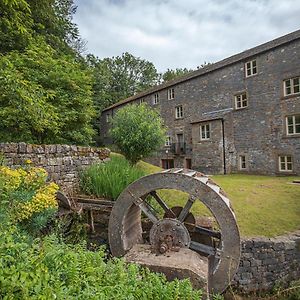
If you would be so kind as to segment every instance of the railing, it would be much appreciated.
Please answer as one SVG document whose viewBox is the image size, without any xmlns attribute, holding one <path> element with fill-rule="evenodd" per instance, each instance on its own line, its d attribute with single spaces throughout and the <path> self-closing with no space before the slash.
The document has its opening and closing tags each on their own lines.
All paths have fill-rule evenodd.
<svg viewBox="0 0 300 300">
<path fill-rule="evenodd" d="M 171 153 L 180 155 L 182 154 L 186 154 L 187 150 L 186 143 L 184 142 L 182 143 L 172 143 L 170 147 L 170 151 Z"/>
</svg>

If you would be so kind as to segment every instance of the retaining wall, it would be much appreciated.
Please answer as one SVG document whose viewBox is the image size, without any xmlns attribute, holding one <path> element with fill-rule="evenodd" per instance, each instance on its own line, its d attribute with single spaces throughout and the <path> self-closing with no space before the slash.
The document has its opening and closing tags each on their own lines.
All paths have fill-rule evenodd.
<svg viewBox="0 0 300 300">
<path fill-rule="evenodd" d="M 63 190 L 75 188 L 78 182 L 79 171 L 85 167 L 94 163 L 99 163 L 108 159 L 110 154 L 109 150 L 105 148 L 84 147 L 72 145 L 35 145 L 23 143 L 0 143 L 0 153 L 3 153 L 6 165 L 10 167 L 19 167 L 25 164 L 26 160 L 30 160 L 34 166 L 42 167 L 46 169 L 49 175 L 49 178 L 60 185 Z"/>
<path fill-rule="evenodd" d="M 235 277 L 233 285 L 243 292 L 264 291 L 269 291 L 277 285 L 286 285 L 295 280 L 300 280 L 300 231 L 298 231 L 290 234 L 273 238 L 260 238 L 242 239 L 242 249 L 240 266 L 238 272 Z"/>
</svg>

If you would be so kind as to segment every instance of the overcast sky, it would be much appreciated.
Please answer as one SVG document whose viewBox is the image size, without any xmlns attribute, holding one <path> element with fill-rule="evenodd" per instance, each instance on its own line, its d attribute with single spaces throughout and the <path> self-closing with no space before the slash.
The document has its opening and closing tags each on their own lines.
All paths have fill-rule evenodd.
<svg viewBox="0 0 300 300">
<path fill-rule="evenodd" d="M 101 58 L 119 55 L 126 51 L 134 55 L 153 62 L 157 69 L 162 72 L 169 68 L 173 69 L 186 67 L 193 69 L 205 62 L 214 62 L 296 30 L 300 29 L 300 0 L 147 0 L 74 0 L 78 8 L 74 20 L 78 25 L 81 35 L 87 42 L 87 53 L 91 53 Z"/>
</svg>

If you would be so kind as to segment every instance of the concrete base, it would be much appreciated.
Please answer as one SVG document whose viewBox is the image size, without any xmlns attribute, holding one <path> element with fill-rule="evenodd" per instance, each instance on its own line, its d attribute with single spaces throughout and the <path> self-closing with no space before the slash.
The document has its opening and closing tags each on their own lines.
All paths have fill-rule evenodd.
<svg viewBox="0 0 300 300">
<path fill-rule="evenodd" d="M 177 252 L 168 252 L 161 255 L 157 255 L 151 252 L 151 246 L 144 244 L 136 244 L 125 256 L 125 260 L 128 262 L 136 263 L 146 267 L 155 272 L 164 273 L 168 280 L 181 279 L 189 278 L 194 288 L 202 289 L 207 292 L 208 270 L 208 261 L 206 257 L 203 257 L 191 250 L 186 248 L 182 248 Z"/>
</svg>

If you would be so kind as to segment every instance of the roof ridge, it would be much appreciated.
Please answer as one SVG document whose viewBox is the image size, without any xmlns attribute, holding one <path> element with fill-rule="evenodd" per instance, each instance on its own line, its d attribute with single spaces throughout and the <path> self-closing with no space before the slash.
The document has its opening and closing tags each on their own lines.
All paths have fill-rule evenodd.
<svg viewBox="0 0 300 300">
<path fill-rule="evenodd" d="M 259 45 L 228 57 L 221 60 L 217 62 L 196 70 L 190 72 L 184 75 L 158 85 L 152 87 L 144 91 L 131 96 L 120 101 L 102 110 L 105 111 L 117 107 L 120 105 L 127 103 L 139 98 L 161 90 L 175 85 L 182 82 L 189 80 L 224 67 L 245 59 L 265 52 L 295 40 L 300 39 L 300 29 L 295 31 L 279 37 L 272 40 Z"/>
</svg>

